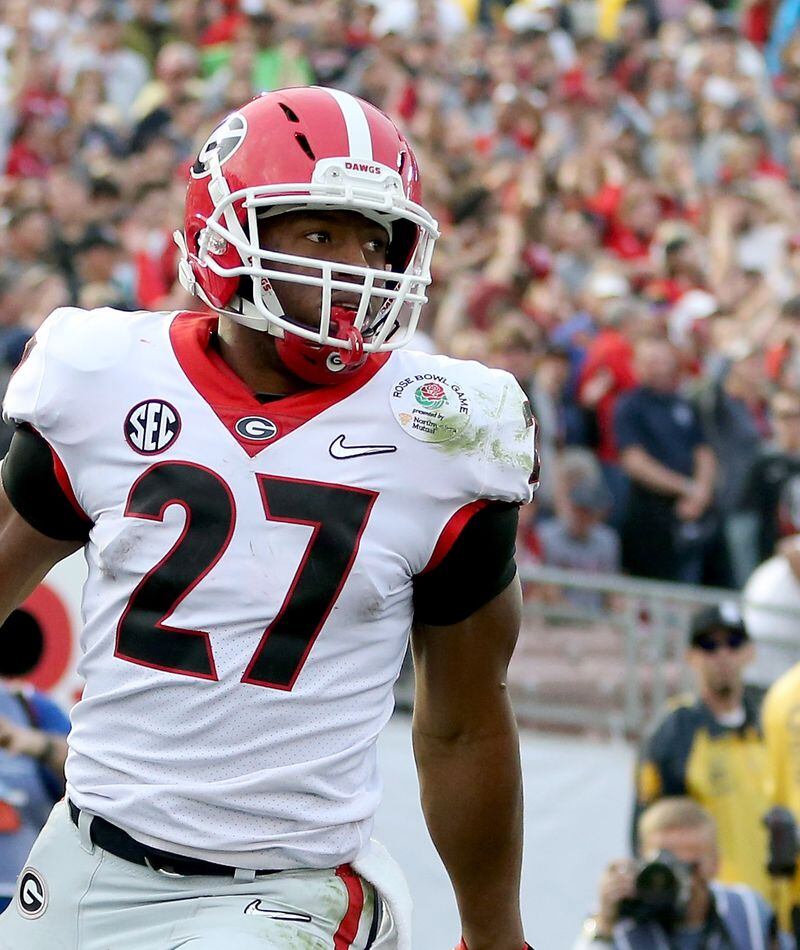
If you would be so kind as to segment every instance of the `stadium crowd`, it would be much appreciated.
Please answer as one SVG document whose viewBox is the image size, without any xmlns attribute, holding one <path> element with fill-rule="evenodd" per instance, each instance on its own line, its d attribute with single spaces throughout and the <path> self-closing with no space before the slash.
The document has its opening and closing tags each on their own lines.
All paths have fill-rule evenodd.
<svg viewBox="0 0 800 950">
<path fill-rule="evenodd" d="M 426 204 L 443 227 L 421 345 L 508 368 L 529 393 L 540 423 L 543 481 L 537 502 L 524 517 L 522 556 L 558 566 L 637 573 L 683 581 L 739 585 L 784 535 L 800 527 L 800 168 L 800 41 L 785 3 L 722 3 L 519 0 L 513 4 L 463 0 L 314 0 L 44 0 L 36 5 L 10 0 L 0 8 L 0 361 L 7 376 L 31 333 L 55 306 L 180 309 L 194 306 L 176 282 L 172 230 L 180 225 L 187 168 L 207 133 L 227 110 L 262 90 L 305 83 L 333 84 L 364 97 L 394 115 L 414 142 L 424 170 Z M 644 516 L 653 530 L 634 530 Z"/>
</svg>

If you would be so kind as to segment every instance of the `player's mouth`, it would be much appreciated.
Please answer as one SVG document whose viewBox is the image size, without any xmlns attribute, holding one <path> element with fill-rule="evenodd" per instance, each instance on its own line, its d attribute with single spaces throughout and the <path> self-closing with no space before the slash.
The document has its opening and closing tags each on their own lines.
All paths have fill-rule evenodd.
<svg viewBox="0 0 800 950">
<path fill-rule="evenodd" d="M 357 311 L 361 302 L 361 295 L 347 292 L 340 291 L 332 293 L 331 298 L 331 306 L 341 308 L 347 310 Z"/>
</svg>

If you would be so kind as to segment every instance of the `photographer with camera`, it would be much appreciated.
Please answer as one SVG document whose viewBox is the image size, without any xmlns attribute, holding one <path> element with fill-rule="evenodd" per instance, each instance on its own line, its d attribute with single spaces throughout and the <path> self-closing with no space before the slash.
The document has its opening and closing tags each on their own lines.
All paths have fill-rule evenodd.
<svg viewBox="0 0 800 950">
<path fill-rule="evenodd" d="M 757 892 L 745 885 L 723 885 L 715 880 L 719 861 L 715 821 L 707 811 L 689 798 L 664 798 L 642 813 L 638 827 L 642 859 L 612 861 L 600 880 L 598 913 L 588 918 L 573 950 L 598 950 L 603 946 L 620 950 L 794 950 L 795 945 L 787 935 L 779 932 L 773 911 Z"/>
<path fill-rule="evenodd" d="M 711 813 L 717 828 L 720 855 L 719 880 L 729 884 L 746 883 L 772 903 L 776 891 L 766 872 L 768 836 L 761 820 L 768 806 L 764 785 L 766 751 L 759 720 L 761 692 L 744 684 L 744 672 L 755 656 L 754 647 L 736 603 L 728 602 L 701 609 L 691 617 L 686 659 L 695 683 L 695 694 L 675 697 L 642 747 L 637 767 L 635 808 L 632 825 L 633 854 L 641 853 L 636 833 L 638 819 L 644 809 L 663 797 L 688 796 Z"/>
</svg>

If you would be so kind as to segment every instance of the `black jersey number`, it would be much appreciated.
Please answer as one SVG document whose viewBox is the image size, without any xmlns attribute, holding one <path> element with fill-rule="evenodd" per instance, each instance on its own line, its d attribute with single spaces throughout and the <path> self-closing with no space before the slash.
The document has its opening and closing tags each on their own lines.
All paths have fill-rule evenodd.
<svg viewBox="0 0 800 950">
<path fill-rule="evenodd" d="M 230 541 L 236 520 L 236 507 L 230 488 L 216 473 L 190 462 L 157 462 L 138 479 L 131 490 L 124 514 L 129 517 L 162 521 L 169 505 L 179 505 L 186 511 L 183 532 L 164 558 L 141 579 L 118 623 L 115 656 L 152 668 L 213 680 L 218 678 L 208 633 L 169 626 L 163 622 L 222 557 Z M 245 683 L 290 691 L 350 572 L 377 493 L 363 489 L 267 475 L 257 475 L 266 520 L 307 525 L 313 528 L 304 556 L 279 611 L 266 630 L 241 680 Z"/>
</svg>

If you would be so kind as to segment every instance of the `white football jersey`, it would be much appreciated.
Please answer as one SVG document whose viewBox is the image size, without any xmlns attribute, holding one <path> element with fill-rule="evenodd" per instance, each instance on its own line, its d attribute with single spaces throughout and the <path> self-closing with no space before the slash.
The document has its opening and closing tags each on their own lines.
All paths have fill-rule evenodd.
<svg viewBox="0 0 800 950">
<path fill-rule="evenodd" d="M 93 524 L 85 551 L 89 572 L 84 591 L 80 667 L 86 691 L 73 711 L 66 791 L 75 804 L 107 819 L 148 845 L 207 860 L 250 868 L 330 867 L 353 859 L 368 839 L 380 794 L 375 741 L 393 708 L 393 692 L 412 623 L 412 579 L 442 556 L 479 500 L 529 501 L 535 430 L 524 395 L 511 375 L 474 363 L 407 351 L 374 355 L 355 379 L 266 403 L 258 400 L 209 345 L 217 318 L 202 315 L 63 309 L 49 316 L 10 383 L 4 405 L 6 417 L 34 426 L 61 460 L 61 481 Z"/>
</svg>

